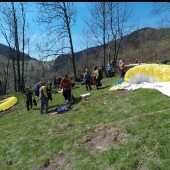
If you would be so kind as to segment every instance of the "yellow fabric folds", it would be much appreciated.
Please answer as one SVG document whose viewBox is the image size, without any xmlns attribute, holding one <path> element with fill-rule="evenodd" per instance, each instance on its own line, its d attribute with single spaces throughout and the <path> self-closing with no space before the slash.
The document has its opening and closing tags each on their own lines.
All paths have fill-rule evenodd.
<svg viewBox="0 0 170 170">
<path fill-rule="evenodd" d="M 135 67 L 131 68 L 126 72 L 125 77 L 125 82 L 121 83 L 123 84 L 116 85 L 110 88 L 109 91 L 111 91 L 123 88 L 124 87 L 129 84 L 139 84 L 145 82 L 149 83 L 166 82 L 170 82 L 170 65 L 160 64 L 140 64 L 142 65 L 133 66 Z"/>
<path fill-rule="evenodd" d="M 10 97 L 5 99 L 1 101 L 0 102 L 0 111 L 4 111 L 4 110 L 8 109 L 17 103 L 17 98 L 13 96 L 14 97 Z"/>
<path fill-rule="evenodd" d="M 170 81 L 170 65 L 156 64 L 143 64 L 136 66 L 130 69 L 129 69 L 125 75 L 125 82 L 130 83 L 132 79 L 135 79 L 135 75 L 138 75 L 140 79 L 144 78 L 144 79 L 151 83 L 156 82 L 166 82 Z M 136 81 L 136 83 L 138 83 L 137 80 Z M 135 80 L 133 81 L 134 82 Z"/>
</svg>

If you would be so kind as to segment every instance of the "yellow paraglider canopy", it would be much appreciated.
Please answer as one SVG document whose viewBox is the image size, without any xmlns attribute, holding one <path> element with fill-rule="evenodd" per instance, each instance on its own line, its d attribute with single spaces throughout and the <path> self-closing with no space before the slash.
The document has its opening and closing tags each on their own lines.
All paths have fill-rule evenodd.
<svg viewBox="0 0 170 170">
<path fill-rule="evenodd" d="M 4 111 L 4 110 L 8 109 L 17 103 L 17 98 L 13 96 L 14 97 L 10 97 L 5 99 L 1 101 L 0 102 L 0 111 Z"/>
<path fill-rule="evenodd" d="M 139 88 L 152 88 L 156 89 L 169 96 L 170 96 L 170 65 L 160 64 L 140 64 L 142 65 L 133 66 L 135 67 L 131 68 L 126 72 L 124 80 L 119 84 L 113 85 L 109 90 L 109 91 L 113 91 L 119 89 L 129 89 L 133 90 Z"/>
</svg>

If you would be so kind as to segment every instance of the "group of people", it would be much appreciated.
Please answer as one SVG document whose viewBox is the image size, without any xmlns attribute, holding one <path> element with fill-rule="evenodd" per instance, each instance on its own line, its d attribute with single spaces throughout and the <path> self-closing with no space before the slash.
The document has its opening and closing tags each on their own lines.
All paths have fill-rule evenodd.
<svg viewBox="0 0 170 170">
<path fill-rule="evenodd" d="M 113 60 L 110 62 L 108 62 L 107 67 L 107 77 L 112 77 L 114 75 L 113 66 Z"/>
<path fill-rule="evenodd" d="M 124 70 L 126 69 L 125 66 L 125 61 L 122 59 L 123 60 L 119 60 L 118 68 L 119 68 L 120 75 L 123 79 L 126 71 Z M 113 60 L 110 62 L 108 62 L 107 67 L 107 77 L 112 77 L 114 75 L 113 66 Z"/>
<path fill-rule="evenodd" d="M 52 83 L 51 79 L 46 83 L 41 80 L 37 83 L 36 82 L 34 93 L 31 88 L 31 87 L 25 89 L 25 94 L 24 92 L 25 97 L 25 101 L 26 107 L 28 111 L 33 108 L 33 98 L 35 101 L 35 96 L 38 96 L 40 100 L 40 113 L 43 114 L 45 109 L 45 113 L 47 114 L 48 112 L 48 108 L 49 100 L 52 100 Z M 73 84 L 66 74 L 63 79 L 61 79 L 59 87 L 64 91 L 62 91 L 65 101 L 66 102 L 72 102 L 73 97 L 71 93 L 71 89 L 73 85 Z"/>
<path fill-rule="evenodd" d="M 96 65 L 95 67 L 94 65 L 93 70 L 91 74 L 88 70 L 89 69 L 85 69 L 85 72 L 83 76 L 86 88 L 86 90 L 92 90 L 91 85 L 91 84 L 96 85 L 96 89 L 99 90 L 99 87 L 102 86 L 101 81 L 103 77 L 103 72 L 104 72 L 103 68 L 98 68 Z M 120 60 L 119 63 L 119 67 L 120 75 L 123 79 L 126 71 L 125 62 L 124 60 Z M 111 63 L 109 62 L 108 61 L 107 70 L 107 77 L 112 77 L 113 61 L 112 59 Z"/>
<path fill-rule="evenodd" d="M 99 87 L 102 86 L 101 81 L 103 77 L 103 69 L 101 68 L 96 67 L 98 66 L 94 66 L 93 69 L 92 73 L 89 72 L 88 69 L 85 69 L 84 78 L 86 89 L 87 91 L 88 89 L 92 90 L 91 85 L 91 84 L 95 85 L 97 90 L 99 90 Z"/>
<path fill-rule="evenodd" d="M 59 89 L 60 88 L 60 84 L 61 80 L 62 80 L 60 76 L 57 78 L 55 76 L 54 81 L 54 85 L 56 89 Z"/>
<path fill-rule="evenodd" d="M 41 81 L 37 83 L 36 82 L 34 94 L 32 90 L 31 91 L 31 86 L 30 88 L 26 88 L 25 93 L 25 99 L 26 107 L 28 111 L 31 109 L 32 109 L 33 103 L 33 98 L 35 101 L 35 95 L 40 97 L 40 113 L 43 114 L 45 108 L 45 112 L 47 115 L 48 111 L 48 101 L 51 100 L 52 100 L 52 81 L 50 78 L 49 81 L 46 83 L 41 80 Z M 86 70 L 85 68 L 84 79 L 86 90 L 92 90 L 91 84 L 92 86 L 92 84 L 96 86 L 96 90 L 99 90 L 99 86 L 100 88 L 102 86 L 101 81 L 103 77 L 104 68 L 95 66 L 93 67 L 93 71 L 90 73 L 87 68 Z M 65 102 L 72 102 L 73 100 L 73 95 L 71 94 L 71 90 L 73 86 L 73 84 L 70 78 L 68 78 L 67 73 L 62 80 L 60 77 L 54 79 L 54 84 L 55 88 L 62 89 L 63 97 L 64 95 Z M 124 78 L 125 72 L 125 61 L 120 59 L 119 64 L 120 75 L 123 79 Z M 110 76 L 112 68 L 112 64 L 108 63 L 107 68 L 107 74 Z"/>
<path fill-rule="evenodd" d="M 30 108 L 31 110 L 33 106 L 33 101 L 35 101 L 35 96 L 39 96 L 41 104 L 40 105 L 40 113 L 42 114 L 45 107 L 45 113 L 48 113 L 48 101 L 51 100 L 52 100 L 52 94 L 51 94 L 52 92 L 51 85 L 50 81 L 46 83 L 41 80 L 37 84 L 36 82 L 34 93 L 31 88 L 31 87 L 25 89 L 25 94 L 24 92 L 25 97 L 25 101 L 26 107 L 29 112 Z"/>
</svg>

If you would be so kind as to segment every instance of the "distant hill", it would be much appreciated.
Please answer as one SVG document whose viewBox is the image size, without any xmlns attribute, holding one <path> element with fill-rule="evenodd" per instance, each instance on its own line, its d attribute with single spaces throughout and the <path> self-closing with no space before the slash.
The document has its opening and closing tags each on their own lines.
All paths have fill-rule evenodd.
<svg viewBox="0 0 170 170">
<path fill-rule="evenodd" d="M 147 28 L 138 29 L 130 34 L 123 37 L 122 44 L 123 44 L 118 56 L 118 59 L 125 59 L 125 60 L 127 64 L 135 62 L 136 57 L 140 63 L 156 63 L 162 60 L 165 60 L 170 59 L 170 28 L 159 29 L 151 28 L 147 27 Z M 77 69 L 77 73 L 83 69 L 87 68 L 91 68 L 95 65 L 101 66 L 100 65 L 102 64 L 103 60 L 103 50 L 102 46 L 97 46 L 78 52 L 75 53 L 75 57 Z M 70 62 L 68 62 L 67 58 L 66 60 L 67 56 L 60 56 L 54 60 L 54 69 L 55 71 L 59 71 L 64 70 L 68 72 L 72 72 L 72 68 Z M 109 43 L 114 47 L 114 43 L 113 41 Z M 108 61 L 108 55 L 106 58 L 106 65 Z M 113 57 L 113 55 L 111 55 L 111 60 Z M 108 54 L 108 49 L 107 52 Z"/>
<path fill-rule="evenodd" d="M 0 44 L 0 56 L 3 57 L 8 57 L 10 49 L 9 47 L 3 44 Z M 32 60 L 38 60 L 29 56 L 29 55 L 25 54 L 25 59 Z"/>
<path fill-rule="evenodd" d="M 122 42 L 122 46 L 119 52 L 118 59 L 125 59 L 125 60 L 127 64 L 135 62 L 136 57 L 140 63 L 156 63 L 163 60 L 170 60 L 170 28 L 164 28 L 160 29 L 150 28 L 149 27 L 145 28 L 139 29 L 123 37 Z M 103 50 L 102 46 L 95 46 L 97 47 L 92 47 L 75 53 L 75 59 L 77 74 L 78 77 L 82 73 L 85 68 L 92 69 L 94 65 L 95 65 L 99 66 L 103 64 Z M 58 57 L 53 61 L 49 62 L 45 61 L 42 63 L 46 63 L 50 69 L 50 74 L 52 74 L 56 76 L 60 75 L 64 75 L 65 73 L 69 73 L 71 77 L 73 72 L 72 68 L 72 64 L 70 60 L 67 55 L 62 55 Z M 2 44 L 0 44 L 0 55 L 3 56 L 8 56 L 9 47 Z M 25 55 L 27 59 L 35 61 L 33 62 L 38 65 L 40 61 L 27 55 Z M 106 64 L 107 64 L 109 58 L 108 56 L 109 52 L 107 49 Z M 114 47 L 114 43 L 113 41 L 106 45 L 110 45 L 109 44 L 113 47 Z M 113 54 L 111 51 L 111 61 L 113 58 Z"/>
</svg>

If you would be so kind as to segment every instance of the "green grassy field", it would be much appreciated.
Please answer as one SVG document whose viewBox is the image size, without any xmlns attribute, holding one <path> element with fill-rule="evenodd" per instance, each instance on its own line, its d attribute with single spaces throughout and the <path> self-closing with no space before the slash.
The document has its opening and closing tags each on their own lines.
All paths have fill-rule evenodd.
<svg viewBox="0 0 170 170">
<path fill-rule="evenodd" d="M 150 89 L 140 89 L 133 91 L 119 90 L 110 92 L 109 88 L 121 78 L 115 77 L 111 78 L 106 78 L 102 80 L 102 89 L 89 91 L 92 94 L 87 98 L 73 104 L 70 110 L 62 114 L 52 115 L 41 115 L 39 110 L 40 102 L 37 97 L 38 106 L 33 108 L 31 111 L 27 111 L 24 104 L 23 95 L 19 93 L 13 94 L 18 98 L 18 103 L 9 110 L 8 113 L 0 117 L 0 169 L 5 170 L 10 169 L 15 170 L 40 170 L 44 169 L 49 170 L 55 169 L 64 170 L 150 170 L 168 170 L 170 166 L 170 102 L 170 98 L 156 90 Z M 53 94 L 53 100 L 49 102 L 49 109 L 51 111 L 64 102 L 64 97 L 60 94 Z M 77 83 L 75 88 L 72 92 L 74 97 L 78 97 L 82 94 L 87 93 L 85 86 Z"/>
</svg>

